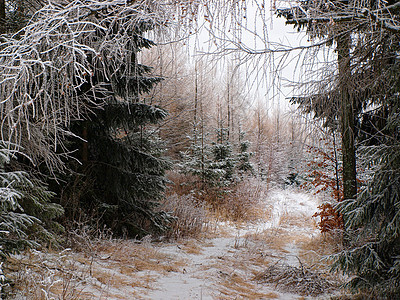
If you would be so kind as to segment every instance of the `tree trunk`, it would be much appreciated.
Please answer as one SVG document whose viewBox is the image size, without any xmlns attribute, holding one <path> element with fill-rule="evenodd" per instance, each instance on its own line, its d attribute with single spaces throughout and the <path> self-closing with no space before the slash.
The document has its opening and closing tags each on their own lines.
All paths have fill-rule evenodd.
<svg viewBox="0 0 400 300">
<path fill-rule="evenodd" d="M 82 156 L 81 158 L 83 163 L 87 163 L 88 161 L 89 156 L 88 143 L 88 123 L 86 120 L 83 125 L 82 132 L 82 137 L 84 140 L 82 143 Z"/>
<path fill-rule="evenodd" d="M 0 0 L 0 34 L 6 33 L 6 15 L 5 4 L 5 0 Z"/>
<path fill-rule="evenodd" d="M 227 87 L 227 119 L 228 117 L 227 124 L 228 124 L 227 129 L 227 139 L 229 142 L 230 138 L 230 131 L 231 115 L 230 98 L 230 83 L 228 80 Z M 229 73 L 228 74 L 229 76 Z"/>
<path fill-rule="evenodd" d="M 340 196 L 340 184 L 339 169 L 339 165 L 337 152 L 336 133 L 335 131 L 332 131 L 333 138 L 334 156 L 335 175 L 336 187 L 336 194 L 335 192 L 337 199 L 335 200 L 341 201 L 342 199 Z"/>
<path fill-rule="evenodd" d="M 197 119 L 198 101 L 198 86 L 197 61 L 195 63 L 195 82 L 194 101 L 194 108 L 193 125 L 194 141 L 194 145 L 197 146 Z"/>
<path fill-rule="evenodd" d="M 354 199 L 357 193 L 356 174 L 356 161 L 355 146 L 354 142 L 355 138 L 354 134 L 355 132 L 355 116 L 354 101 L 349 86 L 349 81 L 351 77 L 350 62 L 350 44 L 351 40 L 350 35 L 347 31 L 346 33 L 340 34 L 337 39 L 338 62 L 339 70 L 339 79 L 341 103 L 341 115 L 342 137 L 343 169 L 343 199 Z"/>
</svg>

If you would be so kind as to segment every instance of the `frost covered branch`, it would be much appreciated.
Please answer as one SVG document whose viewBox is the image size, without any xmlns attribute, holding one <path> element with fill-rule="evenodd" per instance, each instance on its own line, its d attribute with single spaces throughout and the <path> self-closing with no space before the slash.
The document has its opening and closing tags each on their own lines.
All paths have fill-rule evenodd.
<svg viewBox="0 0 400 300">
<path fill-rule="evenodd" d="M 145 22 L 151 27 L 164 24 L 168 6 L 164 5 L 163 1 L 131 1 L 115 0 L 105 1 L 79 0 L 66 3 L 51 2 L 35 13 L 28 24 L 12 36 L 3 35 L 0 50 L 0 98 L 1 138 L 26 150 L 36 164 L 43 160 L 51 170 L 63 168 L 62 157 L 68 155 L 64 146 L 64 138 L 71 134 L 69 127 L 71 121 L 87 118 L 89 112 L 102 106 L 107 98 L 113 96 L 108 87 L 112 82 L 112 78 L 118 74 L 129 75 L 130 70 L 125 67 L 133 57 L 135 44 L 141 41 L 132 41 L 132 37 L 139 22 Z"/>
</svg>

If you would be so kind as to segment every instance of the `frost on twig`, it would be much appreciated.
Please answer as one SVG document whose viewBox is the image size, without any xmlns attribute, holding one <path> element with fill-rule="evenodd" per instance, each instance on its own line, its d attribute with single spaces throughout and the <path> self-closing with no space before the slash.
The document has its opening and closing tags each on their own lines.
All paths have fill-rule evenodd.
<svg viewBox="0 0 400 300">
<path fill-rule="evenodd" d="M 63 168 L 63 157 L 69 156 L 64 143 L 66 137 L 72 134 L 69 127 L 71 121 L 87 118 L 89 112 L 101 107 L 108 98 L 113 96 L 111 86 L 117 75 L 129 76 L 131 71 L 125 67 L 135 55 L 135 45 L 141 41 L 132 41 L 132 37 L 139 23 L 145 23 L 152 27 L 162 25 L 164 16 L 162 1 L 131 1 L 115 0 L 103 1 L 79 0 L 64 3 L 49 1 L 48 5 L 36 12 L 26 26 L 11 36 L 3 35 L 0 47 L 0 131 L 2 140 L 10 142 L 18 148 L 23 147 L 35 164 L 44 161 L 51 171 Z"/>
<path fill-rule="evenodd" d="M 268 283 L 275 284 L 275 286 L 283 291 L 295 293 L 298 293 L 304 296 L 316 296 L 334 291 L 337 286 L 327 279 L 322 274 L 304 266 L 300 262 L 300 267 L 292 266 L 278 262 L 266 268 L 266 270 L 256 275 L 254 279 L 261 283 Z"/>
</svg>

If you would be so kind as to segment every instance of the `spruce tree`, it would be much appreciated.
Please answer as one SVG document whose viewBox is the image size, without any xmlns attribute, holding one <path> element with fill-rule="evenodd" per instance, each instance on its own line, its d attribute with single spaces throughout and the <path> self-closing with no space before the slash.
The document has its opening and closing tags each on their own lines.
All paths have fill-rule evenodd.
<svg viewBox="0 0 400 300">
<path fill-rule="evenodd" d="M 197 176 L 202 183 L 203 190 L 206 187 L 213 188 L 211 187 L 221 188 L 228 187 L 236 183 L 246 175 L 254 173 L 253 166 L 250 161 L 252 153 L 248 151 L 251 142 L 243 139 L 236 148 L 227 138 L 227 128 L 218 128 L 216 131 L 216 142 L 211 142 L 207 136 L 202 137 L 194 131 L 193 136 L 189 137 L 190 141 L 190 146 L 186 152 L 181 153 L 183 162 L 181 168 L 183 173 Z M 241 139 L 244 137 L 244 133 L 241 133 Z"/>
<path fill-rule="evenodd" d="M 9 150 L 6 144 L 2 142 L 0 145 L 0 257 L 4 258 L 10 254 L 18 252 L 26 248 L 36 247 L 43 243 L 56 241 L 57 237 L 53 234 L 58 232 L 63 229 L 59 224 L 53 221 L 63 213 L 62 206 L 49 202 L 54 196 L 41 181 L 24 171 L 14 171 L 10 164 L 11 160 L 16 158 L 16 153 Z"/>
<path fill-rule="evenodd" d="M 250 174 L 254 175 L 254 167 L 250 160 L 251 156 L 253 156 L 253 153 L 249 151 L 251 145 L 250 141 L 249 141 L 245 139 L 244 141 L 245 133 L 240 131 L 239 136 L 240 136 L 239 141 L 237 157 L 237 168 L 238 174 L 242 177 L 246 175 Z"/>
<path fill-rule="evenodd" d="M 296 9 L 282 10 L 282 14 L 292 23 L 305 28 L 316 37 L 321 37 L 328 46 L 335 40 L 338 54 L 339 76 L 339 86 L 332 91 L 300 99 L 299 104 L 318 114 L 319 110 L 327 121 L 336 119 L 332 108 L 339 107 L 352 113 L 346 115 L 342 109 L 342 135 L 357 137 L 358 146 L 358 162 L 365 181 L 359 188 L 356 199 L 351 196 L 355 191 L 356 183 L 348 185 L 349 174 L 355 172 L 354 157 L 347 159 L 343 156 L 344 182 L 344 201 L 336 206 L 343 215 L 345 236 L 344 250 L 336 255 L 333 269 L 343 271 L 351 276 L 349 285 L 355 292 L 362 291 L 364 297 L 376 299 L 397 299 L 400 294 L 400 138 L 400 121 L 399 96 L 400 92 L 399 55 L 400 30 L 398 26 L 399 12 L 396 1 L 348 2 L 335 1 L 321 7 L 319 1 L 310 1 L 301 4 L 305 10 L 296 17 L 295 13 Z M 343 152 L 348 152 L 353 146 L 345 136 L 343 140 Z M 379 12 L 374 15 L 375 19 L 370 23 L 370 15 L 363 12 Z M 345 132 L 344 123 L 348 123 L 352 130 Z M 332 99 L 341 100 L 336 104 Z M 304 11 L 310 12 L 307 16 Z"/>
<path fill-rule="evenodd" d="M 203 190 L 207 186 L 212 186 L 217 180 L 220 176 L 219 170 L 211 167 L 214 161 L 213 158 L 213 153 L 211 145 L 209 138 L 209 134 L 205 134 L 203 135 L 199 134 L 198 130 L 194 129 L 192 135 L 188 137 L 189 141 L 189 146 L 187 150 L 181 153 L 182 159 L 182 163 L 180 164 L 181 172 L 185 174 L 190 174 L 195 176 L 199 181 L 195 183 L 200 185 Z"/>
<path fill-rule="evenodd" d="M 167 114 L 163 109 L 145 103 L 141 98 L 141 94 L 149 92 L 162 78 L 150 76 L 151 68 L 138 63 L 138 54 L 142 49 L 152 47 L 154 43 L 143 36 L 148 31 L 152 29 L 152 23 L 141 21 L 136 23 L 134 28 L 124 33 L 131 35 L 126 45 L 128 56 L 120 59 L 126 60 L 119 69 L 113 69 L 113 61 L 108 61 L 104 63 L 109 80 L 103 76 L 104 68 L 98 75 L 86 80 L 81 87 L 81 94 L 89 94 L 92 84 L 101 83 L 109 90 L 100 97 L 105 103 L 84 121 L 78 121 L 72 125 L 77 135 L 81 135 L 87 142 L 77 142 L 72 147 L 80 147 L 80 159 L 83 163 L 82 168 L 78 168 L 77 173 L 84 174 L 85 182 L 91 182 L 85 192 L 79 196 L 80 208 L 87 214 L 95 213 L 102 223 L 114 230 L 117 234 L 135 237 L 166 230 L 169 218 L 165 213 L 156 211 L 158 203 L 164 192 L 166 181 L 164 174 L 170 164 L 162 155 L 162 143 L 158 136 L 156 124 L 165 118 Z M 77 211 L 69 211 L 69 216 L 75 217 Z M 76 181 L 78 177 L 73 177 L 69 180 Z M 114 28 L 116 35 L 119 29 Z"/>
<path fill-rule="evenodd" d="M 364 112 L 359 127 L 359 154 L 361 166 L 365 171 L 365 183 L 361 188 L 357 200 L 347 200 L 339 205 L 340 210 L 344 216 L 346 229 L 351 237 L 348 248 L 337 255 L 334 267 L 355 275 L 348 285 L 355 291 L 361 290 L 368 293 L 373 298 L 396 299 L 400 293 L 400 149 L 400 86 L 399 73 L 400 61 L 397 55 L 399 49 L 398 42 L 400 37 L 393 35 L 386 35 L 379 43 L 381 47 L 373 48 L 373 55 L 367 67 L 364 67 L 364 75 L 375 75 L 374 88 L 369 90 L 370 97 L 366 99 L 370 105 L 368 110 Z"/>
</svg>

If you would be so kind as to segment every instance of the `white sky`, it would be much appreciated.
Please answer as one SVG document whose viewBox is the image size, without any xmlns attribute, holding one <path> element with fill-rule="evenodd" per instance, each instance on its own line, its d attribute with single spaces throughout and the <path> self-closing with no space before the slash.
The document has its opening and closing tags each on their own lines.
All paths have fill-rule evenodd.
<svg viewBox="0 0 400 300">
<path fill-rule="evenodd" d="M 299 57 L 300 51 L 294 51 L 290 53 L 257 54 L 244 57 L 244 53 L 240 53 L 242 62 L 246 59 L 249 59 L 241 70 L 243 75 L 243 68 L 247 70 L 248 78 L 248 82 L 251 87 L 250 91 L 253 95 L 254 100 L 259 99 L 265 103 L 267 109 L 279 109 L 285 111 L 291 108 L 286 99 L 296 95 L 296 91 L 293 90 L 293 82 L 300 82 L 306 80 L 304 70 L 303 63 L 313 63 L 313 68 L 318 68 L 320 63 L 328 59 L 331 54 L 320 51 L 317 55 L 305 56 L 305 51 Z M 266 13 L 263 17 L 258 11 L 253 1 L 249 1 L 247 8 L 246 17 L 239 20 L 242 24 L 243 28 L 240 32 L 225 30 L 230 26 L 231 20 L 226 21 L 226 27 L 224 31 L 219 32 L 213 31 L 223 40 L 234 40 L 239 41 L 246 48 L 257 50 L 262 50 L 266 48 L 278 50 L 279 49 L 311 45 L 304 31 L 299 32 L 291 25 L 285 25 L 285 19 L 276 17 L 268 8 L 265 9 Z M 210 42 L 210 38 L 206 30 L 203 29 L 197 37 L 197 51 L 211 52 L 217 48 Z M 233 45 L 219 40 L 220 46 L 225 47 L 232 48 Z M 271 2 L 265 2 L 267 6 Z M 221 22 L 221 18 L 217 21 Z"/>
</svg>

